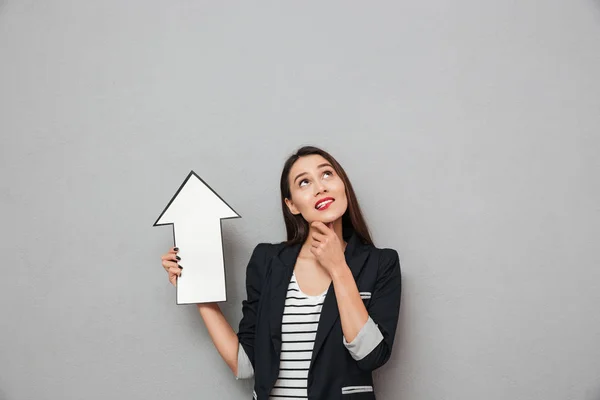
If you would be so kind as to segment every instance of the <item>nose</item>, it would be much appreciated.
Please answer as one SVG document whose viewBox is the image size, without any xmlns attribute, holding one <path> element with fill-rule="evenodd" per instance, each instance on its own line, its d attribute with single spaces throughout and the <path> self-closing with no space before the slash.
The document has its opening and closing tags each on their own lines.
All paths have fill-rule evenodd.
<svg viewBox="0 0 600 400">
<path fill-rule="evenodd" d="M 317 190 L 315 196 L 317 196 L 322 193 L 327 191 L 326 187 L 322 184 L 324 183 L 319 182 L 319 184 L 315 185 L 315 187 Z"/>
</svg>

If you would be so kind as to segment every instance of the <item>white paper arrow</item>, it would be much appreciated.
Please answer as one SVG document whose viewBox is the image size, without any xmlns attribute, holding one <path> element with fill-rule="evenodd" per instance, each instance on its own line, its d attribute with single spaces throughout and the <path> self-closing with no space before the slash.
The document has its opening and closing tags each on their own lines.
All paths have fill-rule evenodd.
<svg viewBox="0 0 600 400">
<path fill-rule="evenodd" d="M 182 275 L 177 282 L 177 304 L 184 304 L 226 301 L 226 288 L 221 223 L 221 219 L 240 218 L 238 214 L 192 170 L 170 201 L 153 226 L 173 225 L 174 245 L 179 248 L 178 254 L 181 258 L 180 264 L 183 268 Z"/>
</svg>

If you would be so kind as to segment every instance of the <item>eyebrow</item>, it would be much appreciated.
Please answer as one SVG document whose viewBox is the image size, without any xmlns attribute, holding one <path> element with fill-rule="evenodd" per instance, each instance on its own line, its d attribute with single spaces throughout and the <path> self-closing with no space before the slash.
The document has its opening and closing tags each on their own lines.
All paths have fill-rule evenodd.
<svg viewBox="0 0 600 400">
<path fill-rule="evenodd" d="M 324 164 L 320 164 L 317 168 L 320 168 L 328 166 L 329 167 L 334 168 L 328 163 L 322 163 Z M 307 172 L 303 172 L 299 174 L 298 174 L 295 178 L 293 182 L 295 183 L 297 179 L 303 175 L 307 174 Z"/>
</svg>

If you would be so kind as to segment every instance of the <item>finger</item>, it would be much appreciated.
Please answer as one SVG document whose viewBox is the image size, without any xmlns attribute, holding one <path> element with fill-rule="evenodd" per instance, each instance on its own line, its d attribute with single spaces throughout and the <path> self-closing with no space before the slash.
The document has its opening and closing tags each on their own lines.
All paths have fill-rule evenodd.
<svg viewBox="0 0 600 400">
<path fill-rule="evenodd" d="M 162 258 L 165 260 L 181 260 L 181 256 L 180 258 L 176 253 L 167 253 L 162 256 Z"/>
<path fill-rule="evenodd" d="M 315 231 L 313 231 L 311 235 L 314 241 L 315 240 L 321 242 L 325 242 L 328 236 Z"/>
<path fill-rule="evenodd" d="M 323 233 L 327 233 L 327 228 L 324 223 L 323 223 L 320 221 L 313 221 L 311 224 L 312 227 L 316 229 L 320 232 Z"/>
<path fill-rule="evenodd" d="M 174 267 L 170 268 L 169 267 L 168 273 L 169 271 L 169 276 L 174 275 L 181 276 L 182 270 L 182 268 Z"/>
<path fill-rule="evenodd" d="M 312 241 L 311 243 L 311 247 L 313 248 L 317 248 L 321 247 L 321 242 L 316 241 Z"/>
<path fill-rule="evenodd" d="M 339 239 L 340 238 L 338 234 L 335 230 L 334 228 L 334 224 L 335 223 L 331 222 L 328 224 L 327 225 L 330 230 L 331 234 L 335 237 Z"/>
<path fill-rule="evenodd" d="M 168 271 L 171 268 L 175 268 L 179 266 L 177 262 L 171 261 L 163 261 L 162 264 L 163 268 Z"/>
<path fill-rule="evenodd" d="M 177 247 L 172 247 L 169 251 L 169 253 L 177 253 L 179 250 L 179 248 Z"/>
<path fill-rule="evenodd" d="M 181 259 L 181 257 L 180 257 L 174 253 L 166 253 L 168 254 L 164 254 L 161 258 L 163 260 L 180 261 Z"/>
<path fill-rule="evenodd" d="M 170 272 L 168 277 L 170 282 L 175 286 L 178 279 L 180 275 L 175 274 Z"/>
<path fill-rule="evenodd" d="M 321 233 L 323 234 L 327 234 L 329 231 L 329 230 L 325 224 L 323 222 L 319 221 L 314 221 L 311 225 Z"/>
</svg>

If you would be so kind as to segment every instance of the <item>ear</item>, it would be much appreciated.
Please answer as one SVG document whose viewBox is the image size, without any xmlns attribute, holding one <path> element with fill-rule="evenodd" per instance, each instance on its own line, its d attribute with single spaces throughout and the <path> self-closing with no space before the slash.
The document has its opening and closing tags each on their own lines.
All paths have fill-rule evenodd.
<svg viewBox="0 0 600 400">
<path fill-rule="evenodd" d="M 286 198 L 285 197 L 285 202 L 288 208 L 292 214 L 296 215 L 300 214 L 299 210 L 296 208 L 292 201 Z"/>
</svg>

